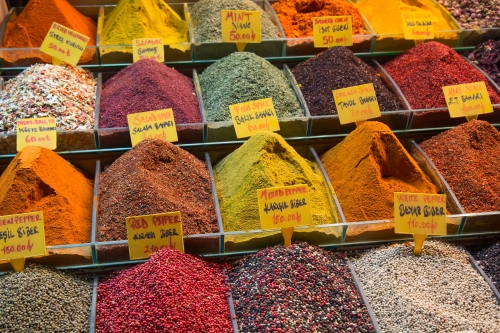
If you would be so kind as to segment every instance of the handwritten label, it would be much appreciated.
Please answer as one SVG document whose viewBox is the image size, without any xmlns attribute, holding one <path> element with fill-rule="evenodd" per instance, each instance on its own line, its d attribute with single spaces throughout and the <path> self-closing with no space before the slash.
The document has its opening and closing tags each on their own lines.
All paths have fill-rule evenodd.
<svg viewBox="0 0 500 333">
<path fill-rule="evenodd" d="M 446 235 L 446 195 L 442 194 L 403 193 L 401 192 L 394 192 L 394 199 L 395 233 L 402 234 L 416 234 L 439 235 Z"/>
<path fill-rule="evenodd" d="M 127 117 L 132 144 L 133 147 L 142 141 L 148 139 L 157 139 L 172 142 L 178 141 L 176 126 L 172 109 L 164 109 L 159 110 L 128 114 Z"/>
<path fill-rule="evenodd" d="M 53 150 L 55 150 L 57 146 L 57 134 L 56 119 L 53 117 L 46 117 L 44 118 L 39 118 L 21 119 L 17 121 L 16 129 L 17 137 L 17 151 L 21 151 L 24 147 L 31 146 L 38 146 Z"/>
<path fill-rule="evenodd" d="M 450 115 L 453 118 L 467 116 L 472 116 L 480 114 L 493 112 L 491 101 L 484 81 L 479 82 L 442 87 Z"/>
<path fill-rule="evenodd" d="M 307 184 L 269 188 L 257 190 L 257 195 L 259 208 L 259 212 L 262 230 L 276 229 L 281 228 L 289 228 L 299 225 L 304 226 L 312 224 L 311 205 L 309 197 L 308 188 Z"/>
<path fill-rule="evenodd" d="M 345 124 L 378 117 L 381 117 L 380 109 L 374 87 L 372 83 L 349 87 L 332 91 L 334 99 L 341 124 Z"/>
<path fill-rule="evenodd" d="M 42 211 L 30 213 L 0 216 L 0 259 L 17 259 L 35 256 L 45 255 L 46 251 L 43 215 Z"/>
<path fill-rule="evenodd" d="M 138 60 L 145 59 L 155 60 L 159 62 L 164 62 L 164 47 L 162 38 L 141 38 L 132 40 L 133 54 L 133 62 L 137 62 Z"/>
<path fill-rule="evenodd" d="M 153 253 L 165 248 L 169 248 L 173 250 L 177 250 L 184 253 L 183 234 L 181 216 L 180 212 L 171 212 L 167 213 L 130 217 L 126 217 L 126 223 L 129 251 L 129 255 L 131 260 L 147 258 Z"/>
<path fill-rule="evenodd" d="M 434 33 L 433 22 L 435 21 L 435 17 L 430 13 L 426 11 L 403 11 L 401 15 L 402 15 L 403 24 L 404 38 L 408 40 L 430 39 L 434 39 Z"/>
<path fill-rule="evenodd" d="M 235 129 L 237 138 L 244 138 L 249 137 L 257 133 L 267 131 L 279 131 L 280 129 L 273 103 L 271 98 L 265 98 L 267 99 L 256 100 L 238 104 L 234 104 L 229 106 L 232 119 Z"/>
<path fill-rule="evenodd" d="M 353 46 L 352 35 L 352 16 L 324 16 L 322 17 L 313 17 L 314 47 L 319 48 L 338 46 Z"/>
<path fill-rule="evenodd" d="M 78 63 L 81 56 L 84 51 L 86 46 L 90 40 L 90 38 L 55 22 L 53 22 L 40 48 L 41 51 L 67 63 L 76 66 Z"/>
<path fill-rule="evenodd" d="M 241 43 L 261 43 L 261 17 L 259 11 L 233 10 L 221 10 L 222 28 L 222 42 Z"/>
</svg>

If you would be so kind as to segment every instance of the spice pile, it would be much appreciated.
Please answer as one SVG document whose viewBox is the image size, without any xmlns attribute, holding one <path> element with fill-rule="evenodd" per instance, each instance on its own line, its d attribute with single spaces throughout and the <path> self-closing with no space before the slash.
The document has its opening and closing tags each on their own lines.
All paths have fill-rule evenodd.
<svg viewBox="0 0 500 333">
<path fill-rule="evenodd" d="M 492 281 L 498 289 L 500 286 L 500 243 L 498 242 L 486 247 L 484 247 L 469 249 L 470 254 L 471 254 L 485 273 Z"/>
<path fill-rule="evenodd" d="M 15 20 L 8 22 L 2 47 L 7 48 L 39 48 L 41 45 L 53 23 L 55 22 L 78 32 L 90 38 L 87 46 L 96 45 L 96 23 L 90 18 L 83 15 L 70 5 L 67 0 L 30 0 L 23 10 Z M 9 62 L 13 62 L 28 57 L 41 57 L 44 62 L 51 62 L 53 57 L 38 51 L 32 52 L 23 51 L 21 52 L 2 52 L 2 57 Z M 90 61 L 94 55 L 95 50 L 85 50 L 79 62 L 84 63 Z"/>
<path fill-rule="evenodd" d="M 447 182 L 466 213 L 474 213 L 496 211 L 500 211 L 500 173 L 500 134 L 498 130 L 485 121 L 472 120 L 440 134 L 420 144 L 421 147 Z"/>
<path fill-rule="evenodd" d="M 500 84 L 500 71 L 498 67 L 500 62 L 500 42 L 489 40 L 480 45 L 473 51 L 469 54 L 468 59 L 470 60 L 488 74 L 492 78 L 495 83 Z"/>
<path fill-rule="evenodd" d="M 446 102 L 442 88 L 444 86 L 477 82 L 484 81 L 492 103 L 496 104 L 500 103 L 500 97 L 487 81 L 487 78 L 451 48 L 437 42 L 428 42 L 419 45 L 406 52 L 385 64 L 383 66 L 399 87 L 413 109 L 446 108 Z"/>
<path fill-rule="evenodd" d="M 344 260 L 345 255 L 326 251 L 306 243 L 297 243 L 287 247 L 277 246 L 266 249 L 242 259 L 237 266 L 229 272 L 229 282 L 235 305 L 236 317 L 240 332 L 373 332 L 374 330 L 366 308 L 357 290 L 348 267 Z"/>
<path fill-rule="evenodd" d="M 489 286 L 479 273 L 473 269 L 463 249 L 437 241 L 426 241 L 420 256 L 413 255 L 413 243 L 398 244 L 370 250 L 352 261 L 371 306 L 375 313 L 381 332 L 452 332 L 473 330 L 479 332 L 500 332 L 500 307 Z"/>
<path fill-rule="evenodd" d="M 8 273 L 0 278 L 0 305 L 0 332 L 66 332 L 85 333 L 89 332 L 93 285 L 93 280 L 84 276 L 77 276 L 71 273 L 47 268 L 34 264 L 26 266 L 21 273 Z"/>
<path fill-rule="evenodd" d="M 307 184 L 310 198 L 313 224 L 328 224 L 336 222 L 332 213 L 324 181 L 314 165 L 300 156 L 280 135 L 270 132 L 264 132 L 252 136 L 239 148 L 219 162 L 214 169 L 214 173 L 224 229 L 226 231 L 256 230 L 260 228 L 260 223 L 256 190 L 266 188 Z"/>
<path fill-rule="evenodd" d="M 226 333 L 233 332 L 230 316 L 227 294 L 228 290 L 225 285 L 222 270 L 227 266 L 205 261 L 196 257 L 168 249 L 163 249 L 152 255 L 146 263 L 113 273 L 110 277 L 99 284 L 97 305 L 96 332 L 116 333 L 121 332 L 215 332 Z"/>
<path fill-rule="evenodd" d="M 352 34 L 361 34 L 365 33 L 364 24 L 363 19 L 359 11 L 352 3 L 345 0 L 280 0 L 272 5 L 278 17 L 285 34 L 287 38 L 313 37 L 313 18 L 325 16 L 352 16 Z"/>
<path fill-rule="evenodd" d="M 199 76 L 207 118 L 209 122 L 226 121 L 231 120 L 229 105 L 266 98 L 272 98 L 277 117 L 286 118 L 304 116 L 304 112 L 283 72 L 264 59 L 252 53 L 244 52 L 235 52 L 211 65 Z"/>
<path fill-rule="evenodd" d="M 500 25 L 499 11 L 500 7 L 500 0 L 484 0 L 480 1 L 462 0 L 438 0 L 439 4 L 443 5 L 460 24 L 463 29 L 494 28 Z"/>
<path fill-rule="evenodd" d="M 336 146 L 321 156 L 321 161 L 339 199 L 346 221 L 351 222 L 392 219 L 394 215 L 394 192 L 429 193 L 438 193 L 438 189 L 431 182 L 388 127 L 384 124 L 373 121 L 367 121 L 358 127 Z"/>
<path fill-rule="evenodd" d="M 99 191 L 99 202 L 97 220 L 97 241 L 127 240 L 125 221 L 126 217 L 180 211 L 182 218 L 182 226 L 184 235 L 211 233 L 218 232 L 217 221 L 211 187 L 211 179 L 205 164 L 194 156 L 170 143 L 159 140 L 147 140 L 141 142 L 110 165 L 100 176 Z"/>
<path fill-rule="evenodd" d="M 261 7 L 251 0 L 200 0 L 191 7 L 189 9 L 193 25 L 194 41 L 198 43 L 213 42 L 222 42 L 222 33 L 221 10 L 240 10 L 259 11 L 261 14 L 261 28 L 262 40 L 275 39 L 280 38 L 280 33 L 278 27 L 271 21 L 271 17 Z"/>
<path fill-rule="evenodd" d="M 101 94 L 99 124 L 99 128 L 128 127 L 127 115 L 133 113 L 172 108 L 176 123 L 190 123 L 201 122 L 198 100 L 196 96 L 192 80 L 171 68 L 153 60 L 145 59 L 136 62 L 122 70 L 106 82 Z"/>
<path fill-rule="evenodd" d="M 329 49 L 310 59 L 300 63 L 292 71 L 297 82 L 301 86 L 301 90 L 308 107 L 311 114 L 315 116 L 331 114 L 337 114 L 337 108 L 334 100 L 332 96 L 332 90 L 340 89 L 368 83 L 373 83 L 381 111 L 386 111 L 403 110 L 402 105 L 397 96 L 388 89 L 377 75 L 374 69 L 369 66 L 358 58 L 348 49 L 344 47 L 335 47 Z"/>
<path fill-rule="evenodd" d="M 15 133 L 17 120 L 25 118 L 50 117 L 56 117 L 57 126 L 58 130 L 68 130 L 91 129 L 94 125 L 95 100 L 96 96 L 96 80 L 90 72 L 79 67 L 65 66 L 57 66 L 46 64 L 37 64 L 28 68 L 14 78 L 8 81 L 0 92 L 0 133 Z"/>
<path fill-rule="evenodd" d="M 16 155 L 0 178 L 0 215 L 9 215 L 39 211 L 43 211 L 46 242 L 48 246 L 71 244 L 81 244 L 90 242 L 92 213 L 93 189 L 92 183 L 60 156 L 50 150 L 39 147 L 26 147 Z"/>
</svg>

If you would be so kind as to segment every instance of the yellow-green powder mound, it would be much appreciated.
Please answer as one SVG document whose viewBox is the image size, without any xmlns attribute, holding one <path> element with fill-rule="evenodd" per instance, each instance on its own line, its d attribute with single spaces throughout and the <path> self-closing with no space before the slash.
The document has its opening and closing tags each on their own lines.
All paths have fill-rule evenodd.
<svg viewBox="0 0 500 333">
<path fill-rule="evenodd" d="M 315 165 L 302 157 L 279 135 L 271 132 L 265 132 L 253 136 L 238 149 L 219 162 L 215 168 L 215 178 L 219 199 L 224 229 L 226 231 L 241 231 L 261 229 L 256 190 L 265 188 L 303 184 L 308 184 L 314 225 L 336 223 L 323 177 Z"/>
</svg>

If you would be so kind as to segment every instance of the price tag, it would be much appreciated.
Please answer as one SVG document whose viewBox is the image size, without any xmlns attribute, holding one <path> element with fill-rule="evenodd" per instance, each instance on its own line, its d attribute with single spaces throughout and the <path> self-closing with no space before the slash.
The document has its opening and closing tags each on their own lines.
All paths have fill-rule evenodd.
<svg viewBox="0 0 500 333">
<path fill-rule="evenodd" d="M 183 234 L 181 216 L 180 212 L 171 212 L 167 213 L 130 217 L 126 217 L 126 225 L 129 251 L 129 255 L 131 260 L 147 258 L 153 253 L 165 248 L 169 248 L 173 250 L 177 250 L 184 253 Z"/>
<path fill-rule="evenodd" d="M 450 115 L 453 118 L 466 116 L 467 117 L 477 116 L 479 114 L 488 113 L 492 113 L 493 109 L 489 95 L 484 81 L 479 82 L 442 87 Z"/>
<path fill-rule="evenodd" d="M 424 11 L 403 11 L 401 15 L 402 15 L 403 24 L 404 38 L 408 40 L 430 39 L 434 39 L 434 32 L 433 23 L 437 20 L 430 12 Z"/>
<path fill-rule="evenodd" d="M 352 35 L 352 16 L 324 16 L 322 17 L 313 17 L 314 47 L 319 48 L 338 46 L 353 46 Z"/>
<path fill-rule="evenodd" d="M 308 187 L 305 183 L 300 185 L 287 186 L 262 189 L 257 190 L 257 195 L 259 208 L 259 212 L 262 230 L 276 229 L 283 228 L 288 228 L 300 225 L 301 226 L 312 225 L 311 203 L 309 198 Z"/>
<path fill-rule="evenodd" d="M 380 109 L 374 87 L 372 83 L 360 85 L 332 91 L 337 110 L 339 117 L 340 123 L 343 124 L 362 121 L 367 119 L 376 118 L 381 116 Z"/>
<path fill-rule="evenodd" d="M 74 66 L 76 66 L 90 39 L 90 38 L 55 22 L 53 22 L 40 48 L 41 51 L 52 56 L 52 57 L 63 61 Z"/>
<path fill-rule="evenodd" d="M 244 49 L 247 43 L 261 43 L 261 15 L 259 11 L 235 10 L 221 10 L 222 32 L 222 41 L 224 42 L 237 43 L 238 51 L 242 52 Z"/>
<path fill-rule="evenodd" d="M 133 147 L 142 141 L 148 139 L 158 139 L 170 142 L 174 142 L 178 141 L 176 126 L 172 109 L 166 109 L 129 114 L 128 113 L 127 117 L 132 144 Z"/>
<path fill-rule="evenodd" d="M 0 216 L 0 259 L 17 259 L 29 257 L 45 255 L 46 254 L 43 212 L 39 211 L 30 213 Z"/>
<path fill-rule="evenodd" d="M 143 59 L 148 59 L 155 60 L 159 62 L 164 62 L 164 47 L 162 38 L 141 38 L 132 40 L 133 54 L 133 62 Z"/>
<path fill-rule="evenodd" d="M 394 199 L 395 233 L 404 234 L 446 235 L 447 231 L 446 226 L 446 195 L 442 194 L 403 193 L 401 192 L 394 192 Z"/>
<path fill-rule="evenodd" d="M 21 151 L 24 147 L 31 146 L 40 146 L 51 150 L 55 150 L 57 146 L 57 140 L 56 119 L 53 117 L 46 117 L 44 118 L 31 118 L 21 119 L 17 121 L 16 129 L 17 139 L 17 151 Z"/>
<path fill-rule="evenodd" d="M 232 119 L 235 129 L 237 138 L 244 138 L 249 137 L 257 133 L 267 131 L 279 131 L 280 129 L 273 103 L 271 98 L 265 98 L 267 99 L 256 100 L 238 104 L 234 104 L 229 106 Z"/>
</svg>

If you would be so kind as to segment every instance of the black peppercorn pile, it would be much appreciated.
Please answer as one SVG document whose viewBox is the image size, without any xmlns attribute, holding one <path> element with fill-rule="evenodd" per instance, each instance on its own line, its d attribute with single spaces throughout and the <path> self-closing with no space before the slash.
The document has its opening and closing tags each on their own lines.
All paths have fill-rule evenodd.
<svg viewBox="0 0 500 333">
<path fill-rule="evenodd" d="M 404 109 L 398 97 L 385 86 L 381 78 L 377 76 L 375 70 L 355 56 L 350 50 L 344 47 L 335 47 L 327 50 L 312 58 L 297 65 L 292 71 L 298 84 L 300 84 L 302 93 L 307 103 L 311 115 L 316 116 L 337 114 L 337 109 L 332 94 L 332 90 L 340 89 L 363 84 L 373 83 L 381 111 L 394 111 Z"/>
<path fill-rule="evenodd" d="M 348 267 L 343 259 L 344 255 L 326 251 L 306 243 L 297 243 L 287 247 L 277 246 L 268 248 L 241 260 L 238 265 L 229 272 L 229 283 L 234 300 L 236 315 L 240 332 L 373 332 L 374 330 L 366 308 L 357 290 Z"/>
<path fill-rule="evenodd" d="M 500 290 L 500 241 L 487 247 L 482 247 L 470 248 L 469 250 L 471 254 L 478 263 L 479 265 L 496 286 Z"/>
</svg>

